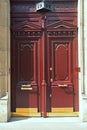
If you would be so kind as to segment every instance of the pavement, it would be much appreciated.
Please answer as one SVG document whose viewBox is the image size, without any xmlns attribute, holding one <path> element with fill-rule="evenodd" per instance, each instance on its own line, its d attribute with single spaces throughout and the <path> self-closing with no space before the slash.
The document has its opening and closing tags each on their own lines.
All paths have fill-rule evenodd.
<svg viewBox="0 0 87 130">
<path fill-rule="evenodd" d="M 73 117 L 69 118 L 71 117 L 68 118 L 68 117 L 63 118 L 65 117 L 53 118 L 40 118 L 42 117 L 38 118 L 28 118 L 24 117 L 26 118 L 22 117 L 24 118 L 20 117 L 16 117 L 12 118 L 8 121 L 10 122 L 4 123 L 0 123 L 0 130 L 87 130 L 87 122 L 84 122 L 84 123 L 79 120 L 79 118 Z"/>
</svg>

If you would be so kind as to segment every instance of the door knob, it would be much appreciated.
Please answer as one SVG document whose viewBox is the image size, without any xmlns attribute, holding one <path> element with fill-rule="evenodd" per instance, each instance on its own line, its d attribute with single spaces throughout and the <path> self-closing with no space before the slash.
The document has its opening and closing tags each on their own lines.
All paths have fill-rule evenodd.
<svg viewBox="0 0 87 130">
<path fill-rule="evenodd" d="M 51 66 L 50 69 L 51 72 L 53 70 Z"/>
<path fill-rule="evenodd" d="M 50 80 L 51 84 L 53 82 L 53 78 L 51 78 Z"/>
<path fill-rule="evenodd" d="M 50 94 L 50 99 L 52 96 L 52 94 Z"/>
</svg>

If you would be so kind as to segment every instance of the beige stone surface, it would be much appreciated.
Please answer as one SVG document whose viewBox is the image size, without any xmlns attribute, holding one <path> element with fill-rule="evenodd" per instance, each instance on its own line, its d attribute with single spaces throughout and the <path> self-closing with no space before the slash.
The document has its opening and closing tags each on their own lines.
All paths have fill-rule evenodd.
<svg viewBox="0 0 87 130">
<path fill-rule="evenodd" d="M 10 11 L 9 13 L 10 8 L 8 7 L 10 7 L 9 2 L 9 0 L 0 0 L 0 97 L 4 96 L 6 92 L 4 92 L 8 89 L 6 87 L 8 86 L 7 83 L 8 78 L 7 80 L 8 68 L 8 62 L 9 64 L 8 59 L 8 50 L 11 50 L 7 47 L 9 47 L 10 39 L 10 33 L 9 35 L 10 31 L 10 27 L 9 29 L 10 21 L 9 22 L 10 18 L 11 17 L 7 17 L 10 16 Z M 10 58 L 10 55 L 9 56 Z"/>
<path fill-rule="evenodd" d="M 0 84 L 1 88 L 0 91 L 2 95 L 1 96 L 3 95 L 4 97 L 6 94 L 6 84 L 5 80 L 6 82 L 5 76 L 0 76 Z M 4 86 L 4 87 L 3 88 L 3 86 Z"/>
<path fill-rule="evenodd" d="M 1 99 L 0 100 L 0 121 L 3 122 L 7 122 L 8 118 L 8 103 L 7 96 L 6 96 Z"/>
<path fill-rule="evenodd" d="M 10 115 L 10 75 L 9 71 L 10 65 L 10 0 L 0 0 L 0 121 L 7 121 Z M 7 90 L 8 88 L 9 92 L 7 94 Z"/>
</svg>

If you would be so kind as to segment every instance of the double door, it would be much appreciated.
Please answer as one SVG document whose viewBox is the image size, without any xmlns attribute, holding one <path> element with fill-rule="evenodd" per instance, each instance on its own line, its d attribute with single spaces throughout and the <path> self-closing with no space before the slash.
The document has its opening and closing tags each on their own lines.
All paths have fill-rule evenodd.
<svg viewBox="0 0 87 130">
<path fill-rule="evenodd" d="M 70 24 L 70 26 L 65 22 L 61 22 L 55 23 L 42 30 L 36 30 L 32 29 L 26 32 L 27 31 L 17 31 L 13 32 L 12 36 L 11 51 L 11 105 L 12 113 L 13 115 L 22 116 L 44 116 L 42 117 L 51 116 L 77 116 L 78 108 L 78 66 L 77 60 L 78 62 L 77 39 L 75 35 L 74 37 L 74 31 L 71 26 Z M 65 24 L 67 24 L 66 29 Z M 61 26 L 62 28 L 64 27 L 61 31 Z M 73 30 L 68 30 L 69 28 Z"/>
</svg>

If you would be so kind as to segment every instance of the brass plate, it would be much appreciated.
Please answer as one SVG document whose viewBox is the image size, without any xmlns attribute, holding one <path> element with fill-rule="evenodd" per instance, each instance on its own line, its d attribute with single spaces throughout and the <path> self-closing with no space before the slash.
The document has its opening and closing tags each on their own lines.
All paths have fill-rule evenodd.
<svg viewBox="0 0 87 130">
<path fill-rule="evenodd" d="M 79 113 L 77 112 L 73 112 L 73 107 L 69 107 L 71 108 L 54 108 L 50 109 L 52 110 L 52 112 L 48 112 L 47 115 L 48 117 L 52 116 L 50 117 L 78 117 L 79 115 Z"/>
<path fill-rule="evenodd" d="M 27 116 L 27 117 L 31 116 L 36 117 L 40 117 L 42 115 L 38 112 L 37 108 L 16 108 L 16 112 L 12 112 L 11 115 L 14 116 Z"/>
<path fill-rule="evenodd" d="M 73 108 L 52 108 L 52 112 L 47 112 L 47 116 L 50 117 L 78 117 L 79 115 L 79 113 L 77 112 L 73 112 Z M 39 113 L 37 109 L 38 108 L 16 108 L 16 112 L 12 112 L 11 115 L 14 116 L 23 116 L 30 117 L 28 116 L 33 117 L 40 117 L 41 115 L 40 111 Z"/>
<path fill-rule="evenodd" d="M 50 117 L 78 117 L 79 115 L 79 113 L 77 112 L 64 113 L 54 113 L 51 112 L 47 113 L 47 116 Z"/>
<path fill-rule="evenodd" d="M 37 108 L 16 108 L 16 112 L 21 113 L 21 112 L 25 113 L 29 113 L 32 112 L 37 113 L 38 109 L 37 111 Z"/>
<path fill-rule="evenodd" d="M 70 108 L 52 108 L 52 112 L 54 112 L 58 113 L 56 112 L 60 113 L 58 112 L 64 113 L 68 112 L 67 113 L 69 112 L 73 112 L 73 107 Z"/>
<path fill-rule="evenodd" d="M 12 111 L 11 116 L 17 117 L 15 116 L 22 117 L 40 117 L 42 115 L 39 113 L 21 113 L 13 112 Z"/>
</svg>

